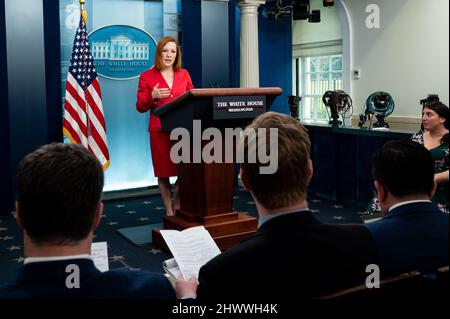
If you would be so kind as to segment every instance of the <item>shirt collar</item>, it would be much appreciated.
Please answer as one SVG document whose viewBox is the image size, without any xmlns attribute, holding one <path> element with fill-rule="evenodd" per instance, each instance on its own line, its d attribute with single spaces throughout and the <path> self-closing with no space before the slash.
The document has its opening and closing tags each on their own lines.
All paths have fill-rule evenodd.
<svg viewBox="0 0 450 319">
<path fill-rule="evenodd" d="M 63 256 L 45 257 L 31 257 L 25 258 L 24 263 L 25 264 L 41 262 L 61 261 L 65 260 L 76 259 L 90 259 L 92 260 L 91 256 L 87 254 L 82 254 L 80 255 Z"/>
<path fill-rule="evenodd" d="M 412 201 L 408 201 L 400 202 L 394 205 L 389 208 L 388 212 L 390 212 L 394 209 L 402 206 L 414 203 L 423 203 L 421 202 L 431 203 L 431 201 L 429 200 L 410 200 Z"/>
<path fill-rule="evenodd" d="M 309 211 L 309 210 L 308 206 L 307 208 L 300 209 L 288 211 L 272 212 L 271 214 L 260 217 L 258 221 L 258 228 L 260 228 L 263 224 L 272 219 L 278 217 L 293 213 L 301 212 L 305 212 Z"/>
</svg>

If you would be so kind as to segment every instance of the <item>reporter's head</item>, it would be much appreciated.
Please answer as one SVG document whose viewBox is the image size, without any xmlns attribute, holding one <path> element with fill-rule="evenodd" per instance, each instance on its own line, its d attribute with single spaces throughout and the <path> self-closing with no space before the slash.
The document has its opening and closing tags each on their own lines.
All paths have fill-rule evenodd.
<svg viewBox="0 0 450 319">
<path fill-rule="evenodd" d="M 396 140 L 385 143 L 381 149 L 375 155 L 373 161 L 373 175 L 375 182 L 375 187 L 377 191 L 382 211 L 386 212 L 393 203 L 405 199 L 409 200 L 423 198 L 431 199 L 435 189 L 434 176 L 434 164 L 430 152 L 421 144 L 408 140 Z"/>
<path fill-rule="evenodd" d="M 308 185 L 312 176 L 312 166 L 310 158 L 310 150 L 311 146 L 307 130 L 295 119 L 287 115 L 274 112 L 267 112 L 258 117 L 248 126 L 244 132 L 244 153 L 246 157 L 241 165 L 241 177 L 245 185 L 252 193 L 256 200 L 266 209 L 273 210 L 290 206 L 306 200 L 307 190 Z M 261 167 L 267 166 L 257 159 L 255 164 L 249 161 L 249 152 L 254 152 L 258 155 L 261 147 L 265 147 L 264 151 L 270 149 L 270 145 L 277 142 L 278 158 L 278 166 L 276 170 L 273 174 L 261 174 Z M 258 131 L 258 129 L 265 129 L 266 140 L 262 143 L 258 140 L 252 147 L 248 132 L 250 130 Z M 276 141 L 270 139 L 270 128 L 275 128 L 278 132 Z"/>
<path fill-rule="evenodd" d="M 17 177 L 17 215 L 19 224 L 26 234 L 35 245 L 75 245 L 89 235 L 97 225 L 99 216 L 98 212 L 101 208 L 100 198 L 104 182 L 103 170 L 101 164 L 90 152 L 80 145 L 56 143 L 43 146 L 23 158 L 19 165 Z"/>
</svg>

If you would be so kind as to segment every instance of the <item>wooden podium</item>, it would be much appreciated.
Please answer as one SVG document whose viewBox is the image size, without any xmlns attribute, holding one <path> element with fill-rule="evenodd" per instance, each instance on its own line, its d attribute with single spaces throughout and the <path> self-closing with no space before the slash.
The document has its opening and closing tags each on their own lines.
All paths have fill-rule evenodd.
<svg viewBox="0 0 450 319">
<path fill-rule="evenodd" d="M 191 151 L 189 163 L 177 163 L 178 182 L 180 194 L 180 209 L 172 216 L 165 217 L 163 221 L 163 228 L 181 230 L 191 227 L 203 225 L 209 232 L 222 251 L 231 247 L 255 233 L 257 228 L 257 219 L 233 210 L 233 193 L 235 184 L 236 172 L 235 163 L 217 162 L 205 163 L 203 159 L 194 161 L 193 157 L 200 154 L 193 155 L 193 135 L 198 134 L 198 123 L 201 123 L 201 132 L 208 128 L 217 128 L 223 133 L 226 128 L 244 128 L 257 115 L 265 112 L 271 105 L 276 96 L 282 93 L 281 88 L 221 88 L 219 89 L 194 89 L 189 91 L 156 110 L 154 114 L 160 118 L 163 130 L 169 132 L 177 128 L 185 128 L 190 134 L 190 146 Z M 167 246 L 158 229 L 153 229 L 152 234 L 154 243 L 158 246 L 167 250 Z M 198 146 L 202 149 L 209 141 L 205 141 Z M 194 125 L 194 120 L 199 120 Z"/>
</svg>

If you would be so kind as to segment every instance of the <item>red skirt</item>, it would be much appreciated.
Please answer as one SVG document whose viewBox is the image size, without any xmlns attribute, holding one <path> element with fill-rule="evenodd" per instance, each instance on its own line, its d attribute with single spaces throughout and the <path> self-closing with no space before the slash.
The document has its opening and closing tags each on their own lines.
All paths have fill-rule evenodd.
<svg viewBox="0 0 450 319">
<path fill-rule="evenodd" d="M 170 150 L 173 144 L 170 140 L 170 134 L 165 132 L 156 131 L 152 131 L 150 134 L 150 142 L 151 154 L 153 165 L 154 173 L 155 177 L 169 177 L 177 175 L 176 169 L 176 165 L 171 161 L 170 156 Z"/>
</svg>

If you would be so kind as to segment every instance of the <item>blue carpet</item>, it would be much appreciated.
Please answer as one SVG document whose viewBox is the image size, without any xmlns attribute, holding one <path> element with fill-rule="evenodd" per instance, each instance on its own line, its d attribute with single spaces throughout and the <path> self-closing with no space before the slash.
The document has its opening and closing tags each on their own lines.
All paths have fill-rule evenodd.
<svg viewBox="0 0 450 319">
<path fill-rule="evenodd" d="M 123 268 L 152 271 L 163 273 L 162 261 L 172 256 L 152 245 L 140 246 L 135 246 L 121 236 L 116 230 L 126 228 L 161 223 L 164 215 L 164 209 L 159 195 L 139 198 L 105 202 L 104 216 L 93 241 L 106 241 L 108 245 L 109 265 L 110 269 L 119 269 Z M 0 216 L 0 283 L 5 282 L 14 275 L 23 261 L 23 250 L 22 236 L 13 216 Z M 357 206 L 341 205 L 329 201 L 309 199 L 309 206 L 319 220 L 329 223 L 362 223 Z M 239 211 L 256 217 L 256 206 L 248 193 L 239 188 L 234 197 L 234 208 Z"/>
</svg>

